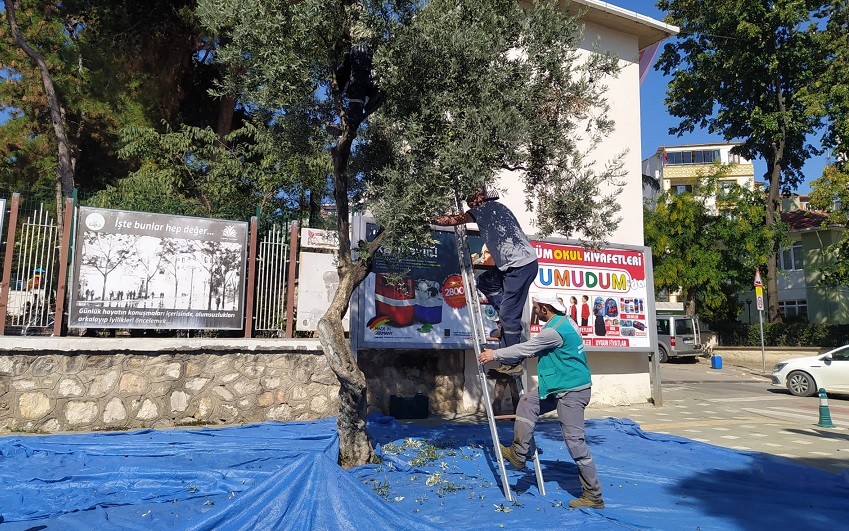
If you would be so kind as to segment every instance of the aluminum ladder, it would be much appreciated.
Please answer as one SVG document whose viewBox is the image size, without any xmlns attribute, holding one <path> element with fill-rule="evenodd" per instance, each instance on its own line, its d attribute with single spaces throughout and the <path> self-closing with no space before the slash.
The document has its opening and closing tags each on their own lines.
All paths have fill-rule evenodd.
<svg viewBox="0 0 849 531">
<path fill-rule="evenodd" d="M 487 343 L 487 334 L 484 329 L 480 303 L 471 255 L 468 243 L 467 231 L 464 224 L 454 226 L 461 269 L 462 280 L 474 338 L 473 342 L 476 361 L 483 348 Z M 493 448 L 498 464 L 504 494 L 506 499 L 511 502 L 515 501 L 509 485 L 504 459 L 501 454 L 499 441 L 496 425 L 496 419 L 515 419 L 515 415 L 505 415 L 495 416 L 489 390 L 488 380 L 482 363 L 478 363 L 478 373 L 483 394 L 484 402 L 493 443 Z M 538 489 L 541 495 L 545 496 L 545 487 L 538 453 L 534 438 L 531 443 L 535 473 Z M 521 377 L 515 378 L 520 397 L 524 392 Z"/>
</svg>

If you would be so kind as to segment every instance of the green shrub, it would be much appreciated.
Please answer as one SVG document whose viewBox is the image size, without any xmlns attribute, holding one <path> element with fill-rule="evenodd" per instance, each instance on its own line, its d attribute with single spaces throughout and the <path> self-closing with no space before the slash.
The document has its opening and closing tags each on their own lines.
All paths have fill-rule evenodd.
<svg viewBox="0 0 849 531">
<path fill-rule="evenodd" d="M 849 342 L 849 324 L 830 324 L 792 322 L 788 323 L 763 323 L 764 346 L 806 346 L 829 347 L 840 346 Z M 711 329 L 717 333 L 719 345 L 724 346 L 760 346 L 761 340 L 759 324 L 733 323 L 714 324 Z"/>
</svg>

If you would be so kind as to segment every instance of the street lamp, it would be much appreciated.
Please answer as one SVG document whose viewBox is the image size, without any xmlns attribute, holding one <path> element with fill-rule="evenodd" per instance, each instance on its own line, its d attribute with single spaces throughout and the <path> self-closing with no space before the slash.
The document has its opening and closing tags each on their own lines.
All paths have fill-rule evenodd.
<svg viewBox="0 0 849 531">
<path fill-rule="evenodd" d="M 745 301 L 748 307 L 748 321 L 750 325 L 751 323 L 751 306 L 752 300 L 751 298 L 747 298 L 746 301 Z"/>
</svg>

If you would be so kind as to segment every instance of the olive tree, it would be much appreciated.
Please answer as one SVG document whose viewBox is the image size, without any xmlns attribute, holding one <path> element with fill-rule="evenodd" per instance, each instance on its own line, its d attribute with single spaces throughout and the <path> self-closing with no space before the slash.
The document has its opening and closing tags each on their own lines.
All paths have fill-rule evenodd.
<svg viewBox="0 0 849 531">
<path fill-rule="evenodd" d="M 337 418 L 342 466 L 354 466 L 371 461 L 374 453 L 365 431 L 366 381 L 343 331 L 342 320 L 355 289 L 368 275 L 377 250 L 396 256 L 430 241 L 429 220 L 453 207 L 455 200 L 504 175 L 523 182 L 529 208 L 536 212 L 538 232 L 569 234 L 579 230 L 584 238 L 599 241 L 616 228 L 615 182 L 622 172 L 620 155 L 597 163 L 591 150 L 613 127 L 605 97 L 605 80 L 618 73 L 618 59 L 608 54 L 580 51 L 581 23 L 549 2 L 521 5 L 513 0 L 434 0 L 427 2 L 403 0 L 305 0 L 285 3 L 266 0 L 199 0 L 198 17 L 218 37 L 217 60 L 228 64 L 219 88 L 221 94 L 236 94 L 241 106 L 273 112 L 280 122 L 300 123 L 302 136 L 323 149 L 331 163 L 327 178 L 337 210 L 339 288 L 317 328 L 328 363 L 340 381 L 340 411 Z M 354 208 L 367 208 L 381 229 L 371 242 L 351 242 L 349 216 Z"/>
</svg>

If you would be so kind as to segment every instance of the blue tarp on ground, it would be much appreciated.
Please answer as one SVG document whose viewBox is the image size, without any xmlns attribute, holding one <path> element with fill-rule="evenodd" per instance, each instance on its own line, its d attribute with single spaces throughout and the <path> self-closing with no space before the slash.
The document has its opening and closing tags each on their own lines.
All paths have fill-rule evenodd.
<svg viewBox="0 0 849 531">
<path fill-rule="evenodd" d="M 836 475 L 766 454 L 735 451 L 674 436 L 646 433 L 628 419 L 587 420 L 587 436 L 604 486 L 605 510 L 569 510 L 567 501 L 580 494 L 580 484 L 556 422 L 539 423 L 537 434 L 548 496 L 539 496 L 532 468 L 517 472 L 508 466 L 510 482 L 517 495 L 517 504 L 505 503 L 487 425 L 445 424 L 435 426 L 403 425 L 388 417 L 371 417 L 368 430 L 384 462 L 345 471 L 335 464 L 338 442 L 333 418 L 311 423 L 270 423 L 234 428 L 156 431 L 0 438 L 0 530 L 177 529 L 327 529 L 387 530 L 426 529 L 621 529 L 766 531 L 803 528 L 842 529 L 849 517 L 849 474 Z M 503 441 L 511 439 L 511 425 L 498 425 Z"/>
</svg>

